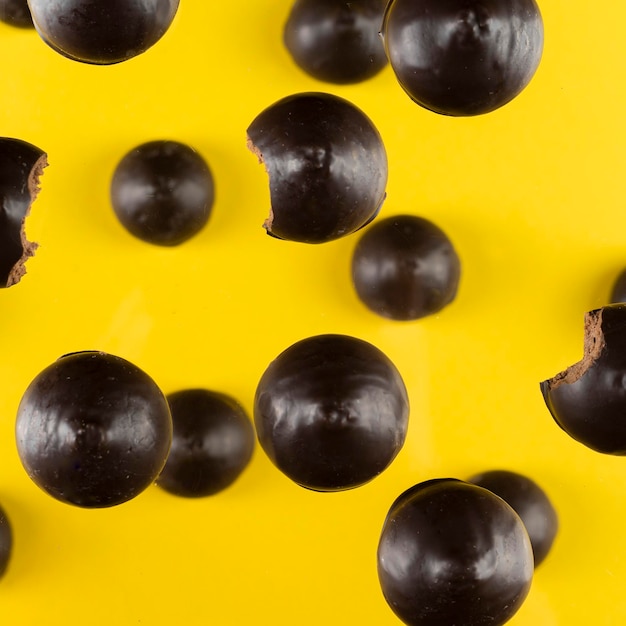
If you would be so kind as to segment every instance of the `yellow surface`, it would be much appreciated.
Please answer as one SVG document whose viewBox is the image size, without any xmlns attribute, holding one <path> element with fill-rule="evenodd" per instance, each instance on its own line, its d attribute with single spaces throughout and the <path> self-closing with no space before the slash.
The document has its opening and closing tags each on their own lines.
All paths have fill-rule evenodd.
<svg viewBox="0 0 626 626">
<path fill-rule="evenodd" d="M 9 572 L 0 583 L 0 621 L 8 625 L 333 625 L 399 625 L 377 586 L 375 551 L 387 507 L 402 490 L 423 479 L 505 468 L 528 474 L 547 490 L 559 512 L 562 528 L 552 553 L 538 571 L 526 603 L 510 623 L 515 626 L 624 624 L 626 620 L 626 460 L 596 454 L 570 439 L 551 421 L 537 384 L 581 357 L 583 312 L 604 304 L 613 278 L 626 262 L 626 228 L 624 159 L 626 92 L 623 77 L 625 5 L 616 1 L 601 9 L 589 2 L 541 1 L 547 39 L 542 64 L 530 85 L 514 102 L 484 117 L 455 119 L 437 116 L 411 103 L 388 69 L 365 84 L 341 87 L 319 83 L 296 69 L 281 44 L 281 30 L 292 0 L 255 0 L 243 3 L 183 0 L 171 31 L 148 53 L 115 67 L 93 67 L 66 60 L 47 47 L 36 34 L 1 25 L 0 134 L 27 140 L 48 151 L 50 161 L 26 231 L 41 246 L 19 285 L 0 292 L 0 500 L 15 528 L 15 550 Z M 36 374 L 64 352 L 101 349 L 129 359 L 152 375 L 165 392 L 203 385 L 233 395 L 251 412 L 256 383 L 269 362 L 293 341 L 322 332 L 346 333 L 369 340 L 390 356 L 406 379 L 412 407 L 407 444 L 390 468 L 372 483 L 350 492 L 323 495 L 299 488 L 274 469 L 258 446 L 251 467 L 231 489 L 215 497 L 189 502 L 152 487 L 133 501 L 113 509 L 90 511 L 61 504 L 37 489 L 21 468 L 14 442 L 15 413 L 23 391 Z M 386 144 L 391 169 L 383 217 L 406 211 L 430 218 L 448 233 L 462 258 L 463 276 L 457 300 L 439 315 L 414 323 L 392 323 L 369 313 L 358 301 L 350 283 L 349 262 L 357 235 L 317 247 L 281 242 L 266 236 L 261 226 L 269 208 L 268 178 L 246 146 L 245 130 L 257 113 L 282 96 L 309 90 L 327 90 L 353 101 L 373 119 Z M 211 221 L 199 236 L 175 250 L 154 247 L 132 238 L 116 221 L 108 201 L 108 183 L 118 159 L 137 144 L 164 137 L 193 144 L 208 160 L 216 179 L 217 199 Z"/>
</svg>

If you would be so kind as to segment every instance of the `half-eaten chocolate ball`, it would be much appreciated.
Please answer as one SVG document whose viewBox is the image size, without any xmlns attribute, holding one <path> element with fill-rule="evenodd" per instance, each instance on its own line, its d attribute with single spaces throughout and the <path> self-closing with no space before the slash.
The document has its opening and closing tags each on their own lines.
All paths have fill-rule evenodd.
<svg viewBox="0 0 626 626">
<path fill-rule="evenodd" d="M 26 219 L 30 212 L 31 206 L 39 191 L 39 179 L 47 163 L 47 156 L 40 148 L 21 140 L 3 137 L 0 142 L 0 287 L 9 287 L 17 283 L 26 272 L 25 263 L 35 252 L 37 244 L 28 240 L 24 228 Z"/>
<path fill-rule="evenodd" d="M 584 354 L 582 360 L 569 367 L 552 378 L 542 382 L 540 386 L 546 405 L 557 424 L 571 437 L 590 448 L 599 452 L 617 455 L 626 455 L 626 350 L 626 304 L 614 304 L 588 312 L 585 316 L 584 337 Z"/>
<path fill-rule="evenodd" d="M 248 129 L 248 146 L 264 165 L 269 176 L 271 211 L 264 225 L 268 234 L 280 239 L 309 243 L 322 243 L 348 235 L 361 228 L 376 216 L 385 197 L 388 170 L 386 153 L 379 133 L 368 117 L 352 103 L 333 95 L 324 93 L 303 93 L 284 98 L 267 108 L 257 116 Z"/>
</svg>

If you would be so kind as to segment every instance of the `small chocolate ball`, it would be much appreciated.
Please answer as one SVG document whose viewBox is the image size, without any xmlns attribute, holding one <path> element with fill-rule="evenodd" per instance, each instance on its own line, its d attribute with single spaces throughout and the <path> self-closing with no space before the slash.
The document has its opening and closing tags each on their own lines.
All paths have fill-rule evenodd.
<svg viewBox="0 0 626 626">
<path fill-rule="evenodd" d="M 208 222 L 215 197 L 213 176 L 205 160 L 192 148 L 180 142 L 158 140 L 145 143 L 128 152 L 118 164 L 112 178 L 110 193 L 112 206 L 118 219 L 129 232 L 143 241 L 162 246 L 178 246 L 200 232 Z"/>
<path fill-rule="evenodd" d="M 5 574 L 8 568 L 12 553 L 13 547 L 13 534 L 9 520 L 4 510 L 0 506 L 0 578 Z"/>
<path fill-rule="evenodd" d="M 533 551 L 535 568 L 544 561 L 554 543 L 558 530 L 558 517 L 555 509 L 544 490 L 535 482 L 531 479 L 518 473 L 504 470 L 492 470 L 472 476 L 468 481 L 491 491 L 506 501 L 516 512 L 520 517 L 528 533 Z"/>
<path fill-rule="evenodd" d="M 0 0 L 0 21 L 15 27 L 27 29 L 33 29 L 34 26 L 27 0 Z"/>
<path fill-rule="evenodd" d="M 283 34 L 285 46 L 298 66 L 311 76 L 319 80 L 339 84 L 355 83 L 363 81 L 375 75 L 388 63 L 380 34 L 386 0 L 354 0 L 350 2 L 338 2 L 334 0 L 296 0 L 290 12 Z"/>
<path fill-rule="evenodd" d="M 173 436 L 171 449 L 166 463 L 157 481 L 158 485 L 172 494 L 187 497 L 199 497 L 213 495 L 229 487 L 240 475 L 250 462 L 254 448 L 255 436 L 251 421 L 239 403 L 227 395 L 205 389 L 186 389 L 167 395 L 173 422 Z"/>
<path fill-rule="evenodd" d="M 460 260 L 450 240 L 442 230 L 430 221 L 420 217 L 409 215 L 399 215 L 377 221 L 366 230 L 357 243 L 352 258 L 352 282 L 361 301 L 371 310 L 381 316 L 395 320 L 415 320 L 438 312 L 455 299 L 460 278 Z"/>
</svg>

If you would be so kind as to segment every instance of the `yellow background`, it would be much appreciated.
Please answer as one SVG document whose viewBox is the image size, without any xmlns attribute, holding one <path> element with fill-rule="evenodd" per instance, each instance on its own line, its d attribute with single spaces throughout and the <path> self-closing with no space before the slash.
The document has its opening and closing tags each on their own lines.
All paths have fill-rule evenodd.
<svg viewBox="0 0 626 626">
<path fill-rule="evenodd" d="M 144 55 L 113 67 L 93 67 L 66 60 L 47 47 L 35 33 L 0 25 L 0 135 L 22 138 L 46 150 L 50 159 L 26 231 L 41 246 L 19 285 L 0 292 L 0 498 L 16 533 L 13 560 L 0 586 L 0 622 L 9 625 L 221 625 L 399 625 L 383 599 L 376 575 L 376 546 L 383 519 L 393 498 L 417 481 L 440 476 L 464 477 L 486 469 L 507 468 L 527 474 L 545 488 L 558 510 L 562 527 L 552 553 L 537 571 L 529 598 L 510 624 L 524 626 L 625 624 L 626 620 L 626 460 L 597 454 L 570 439 L 555 425 L 542 400 L 538 384 L 581 357 L 583 312 L 604 304 L 614 277 L 626 263 L 626 226 L 624 161 L 626 93 L 624 77 L 626 5 L 541 0 L 546 36 L 543 60 L 530 86 L 512 103 L 486 116 L 460 119 L 441 117 L 415 106 L 398 86 L 389 67 L 367 83 L 340 87 L 317 82 L 297 69 L 282 46 L 281 33 L 292 0 L 252 0 L 242 3 L 183 0 L 173 25 L 164 38 Z M 27 479 L 14 444 L 15 411 L 23 392 L 33 378 L 62 353 L 95 348 L 127 358 L 150 373 L 165 392 L 201 385 L 234 395 L 250 412 L 256 384 L 270 360 L 296 340 L 323 332 L 348 333 L 376 344 L 396 363 L 408 387 L 412 409 L 407 443 L 391 467 L 370 484 L 349 492 L 322 495 L 299 488 L 274 469 L 258 446 L 252 463 L 235 485 L 216 497 L 192 501 L 174 497 L 153 487 L 131 502 L 112 509 L 88 511 L 55 502 Z M 437 316 L 411 323 L 396 323 L 376 317 L 359 303 L 349 280 L 350 257 L 358 235 L 315 247 L 267 238 L 261 226 L 269 209 L 268 177 L 246 146 L 246 127 L 261 110 L 283 96 L 308 90 L 330 91 L 351 100 L 371 117 L 386 143 L 390 168 L 388 195 L 380 217 L 409 212 L 431 219 L 449 234 L 463 262 L 462 282 L 456 301 Z M 215 175 L 217 198 L 210 222 L 200 235 L 176 249 L 157 248 L 133 239 L 115 220 L 107 196 L 114 165 L 130 148 L 161 137 L 187 142 L 204 155 Z"/>
</svg>

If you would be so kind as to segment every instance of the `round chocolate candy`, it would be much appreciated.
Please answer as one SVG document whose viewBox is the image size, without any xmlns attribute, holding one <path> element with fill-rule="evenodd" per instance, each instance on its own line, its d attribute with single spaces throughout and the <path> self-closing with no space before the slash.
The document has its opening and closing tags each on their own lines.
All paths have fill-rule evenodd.
<svg viewBox="0 0 626 626">
<path fill-rule="evenodd" d="M 63 502 L 87 508 L 108 507 L 122 503 L 135 497 L 153 483 L 164 466 L 172 441 L 172 420 L 167 400 L 156 384 L 145 372 L 122 358 L 101 352 L 86 351 L 65 355 L 43 370 L 31 383 L 22 397 L 17 413 L 16 432 L 18 454 L 29 476 L 44 491 Z"/>
<path fill-rule="evenodd" d="M 171 25 L 178 8 L 179 0 L 28 0 L 35 28 L 45 43 L 62 55 L 70 59 L 89 64 L 108 65 L 128 60 L 146 51 L 162 37 Z"/>
<path fill-rule="evenodd" d="M 455 624 L 466 626 L 501 626 L 518 611 L 529 591 L 533 575 L 533 554 L 529 538 L 521 519 L 504 500 L 484 488 L 454 479 L 434 479 L 419 484 L 402 493 L 392 505 L 385 520 L 378 545 L 378 575 L 384 597 L 395 614 L 408 626 L 447 626 Z"/>
<path fill-rule="evenodd" d="M 366 230 L 356 245 L 352 259 L 352 281 L 360 300 L 372 311 L 384 317 L 396 320 L 412 320 L 436 313 L 453 301 L 456 295 L 461 271 L 459 258 L 450 240 L 442 230 L 430 221 L 420 217 L 409 215 L 399 215 L 377 221 Z"/>
<path fill-rule="evenodd" d="M 386 0 L 354 0 L 350 2 L 338 2 L 334 0 L 296 0 L 284 28 L 283 39 L 287 49 L 298 66 L 314 78 L 324 81 L 339 84 L 356 83 L 367 79 L 378 73 L 388 63 L 380 34 Z"/>
<path fill-rule="evenodd" d="M 13 547 L 13 534 L 9 520 L 4 510 L 0 506 L 0 578 L 5 574 L 8 568 L 12 553 Z"/>
<path fill-rule="evenodd" d="M 0 0 L 0 21 L 15 27 L 33 29 L 33 24 L 32 18 L 27 0 Z"/>
<path fill-rule="evenodd" d="M 535 0 L 391 0 L 387 7 L 382 30 L 386 52 L 393 70 L 401 86 L 416 103 L 436 113 L 455 116 L 469 116 L 490 112 L 509 102 L 525 88 L 535 73 L 542 55 L 544 34 L 542 18 Z"/>
<path fill-rule="evenodd" d="M 264 224 L 267 233 L 277 238 L 308 243 L 322 243 L 347 235 L 361 228 L 376 216 L 384 199 L 388 173 L 386 153 L 379 133 L 367 116 L 350 102 L 333 95 L 322 93 L 303 93 L 284 98 L 261 112 L 248 128 L 248 146 L 265 166 L 269 177 L 271 205 L 270 216 Z"/>
<path fill-rule="evenodd" d="M 30 212 L 31 206 L 39 191 L 39 179 L 47 165 L 47 155 L 36 146 L 18 139 L 2 137 L 0 143 L 0 287 L 10 287 L 19 281 L 26 271 L 24 264 L 35 252 L 37 245 L 27 239 L 24 229 L 25 221 Z"/>
<path fill-rule="evenodd" d="M 240 475 L 250 462 L 254 448 L 255 436 L 252 424 L 242 406 L 229 396 L 206 389 L 186 389 L 167 395 L 173 422 L 173 436 L 171 449 L 166 463 L 157 481 L 158 486 L 173 494 L 186 497 L 199 497 L 213 495 L 229 487 Z"/>
<path fill-rule="evenodd" d="M 515 472 L 504 470 L 492 470 L 475 475 L 468 481 L 487 489 L 505 500 L 516 512 L 520 517 L 528 533 L 533 551 L 535 568 L 539 565 L 547 556 L 555 540 L 559 526 L 557 513 L 546 493 L 536 482 L 525 476 Z"/>
<path fill-rule="evenodd" d="M 142 144 L 126 154 L 118 164 L 112 178 L 110 193 L 113 209 L 121 224 L 132 234 L 145 242 L 165 246 L 177 246 L 200 232 L 209 220 L 215 196 L 212 173 L 204 159 L 192 148 L 180 142 L 164 140 L 157 140 Z"/>
<path fill-rule="evenodd" d="M 300 341 L 285 350 L 268 366 L 257 387 L 254 403 L 254 419 L 260 444 L 277 468 L 301 486 L 318 491 L 337 491 L 359 486 L 375 478 L 391 463 L 403 446 L 407 432 L 409 408 L 407 392 L 399 372 L 390 360 L 377 348 L 365 341 L 348 336 L 331 334 L 311 337 Z"/>
<path fill-rule="evenodd" d="M 584 354 L 582 360 L 569 367 L 552 378 L 541 382 L 540 388 L 547 406 L 556 423 L 575 440 L 598 452 L 626 456 L 626 387 L 623 383 L 626 379 L 626 304 L 620 303 L 611 305 L 588 312 L 585 316 L 584 339 Z"/>
</svg>

